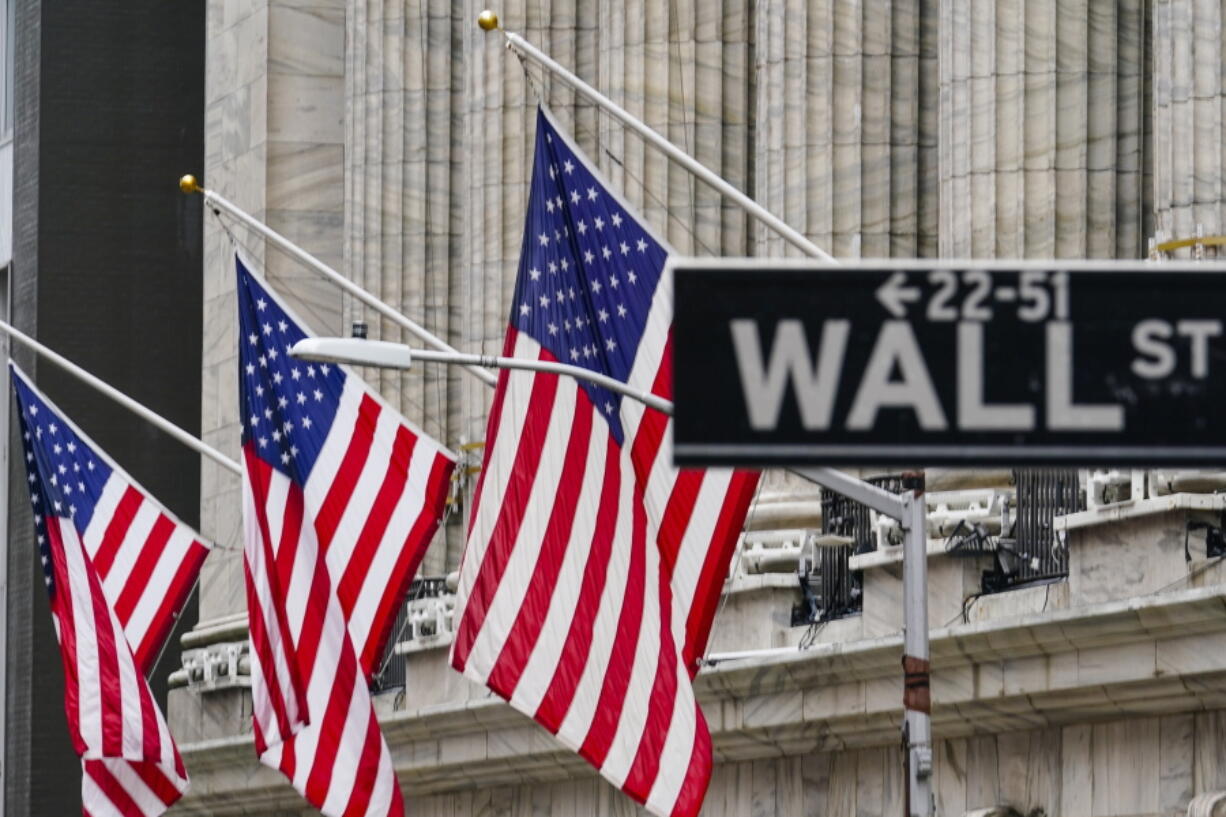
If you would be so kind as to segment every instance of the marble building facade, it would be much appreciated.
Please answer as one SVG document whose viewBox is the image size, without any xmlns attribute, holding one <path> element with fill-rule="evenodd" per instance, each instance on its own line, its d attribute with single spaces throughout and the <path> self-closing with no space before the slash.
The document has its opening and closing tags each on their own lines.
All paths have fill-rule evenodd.
<svg viewBox="0 0 1226 817">
<path fill-rule="evenodd" d="M 838 257 L 1141 258 L 1153 237 L 1226 233 L 1222 171 L 1226 85 L 1220 0 L 511 0 L 497 8 L 505 27 L 517 31 Z M 536 101 L 545 101 L 604 172 L 678 252 L 699 255 L 794 255 L 794 250 L 632 134 L 476 27 L 476 0 L 210 0 L 207 11 L 204 182 L 462 350 L 493 352 L 501 347 L 522 234 Z M 1089 509 L 1056 519 L 1069 566 L 1066 579 L 975 598 L 985 563 L 948 558 L 935 534 L 930 557 L 938 813 L 957 816 L 1006 806 L 1023 815 L 1098 817 L 1209 814 L 1226 786 L 1226 572 L 1195 538 L 1186 559 L 1182 540 L 1188 520 L 1216 521 L 1226 502 L 1215 483 L 1146 473 L 1124 502 L 1092 497 Z M 765 659 L 719 663 L 699 675 L 700 700 L 712 728 L 717 764 L 704 815 L 824 815 L 901 814 L 900 562 L 895 547 L 853 557 L 863 577 L 863 612 L 809 632 L 789 625 L 796 575 L 735 567 L 715 629 L 713 652 L 814 644 Z M 445 634 L 402 641 L 406 682 L 377 698 L 410 815 L 637 814 L 635 807 L 535 725 L 447 669 Z M 228 673 L 177 673 L 169 714 L 194 782 L 175 814 L 311 814 L 280 776 L 255 762 L 244 676 L 245 600 L 238 551 L 211 555 L 201 581 L 200 626 L 183 641 L 188 655 Z M 203 425 L 208 443 L 238 452 L 233 245 L 254 258 L 318 332 L 344 333 L 351 320 L 368 320 L 373 338 L 409 338 L 242 228 L 205 214 Z M 445 523 L 422 568 L 430 576 L 454 571 L 492 390 L 459 370 L 426 366 L 407 373 L 367 373 L 406 415 L 467 458 Z M 748 524 L 751 533 L 821 528 L 821 504 L 816 487 L 770 473 Z M 239 482 L 203 463 L 202 532 L 225 544 L 239 543 Z M 1012 493 L 1009 472 L 929 473 L 934 489 Z"/>
</svg>

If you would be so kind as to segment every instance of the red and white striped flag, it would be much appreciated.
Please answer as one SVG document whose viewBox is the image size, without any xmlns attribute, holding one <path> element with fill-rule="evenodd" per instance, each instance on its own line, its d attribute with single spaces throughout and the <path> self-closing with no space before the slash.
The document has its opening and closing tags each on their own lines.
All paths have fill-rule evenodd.
<svg viewBox="0 0 1226 817">
<path fill-rule="evenodd" d="M 308 333 L 283 302 L 238 260 L 240 406 L 243 416 L 244 522 L 249 621 L 253 651 L 252 688 L 257 750 L 263 763 L 282 770 L 305 798 L 327 815 L 401 815 L 404 806 L 387 747 L 375 718 L 368 687 L 405 594 L 442 516 L 455 456 L 414 427 L 346 368 L 291 359 L 287 351 Z"/>
<path fill-rule="evenodd" d="M 703 653 L 730 558 L 757 481 L 754 474 L 719 470 L 673 469 L 668 417 L 592 384 L 545 374 L 502 371 L 489 420 L 485 457 L 460 574 L 452 664 L 531 716 L 598 768 L 603 776 L 658 815 L 695 815 L 701 807 L 711 772 L 710 736 L 690 683 Z M 504 355 L 578 364 L 666 398 L 671 397 L 671 286 L 662 277 L 668 249 L 603 182 L 589 161 L 542 110 L 538 115 L 535 161 L 520 267 Z"/>
<path fill-rule="evenodd" d="M 202 538 L 156 502 L 46 398 L 11 361 L 10 370 L 16 395 L 37 539 L 65 673 L 65 709 L 74 744 L 83 764 L 82 797 L 86 815 L 159 815 L 178 799 L 187 786 L 186 770 L 145 679 L 192 589 L 208 548 Z"/>
</svg>

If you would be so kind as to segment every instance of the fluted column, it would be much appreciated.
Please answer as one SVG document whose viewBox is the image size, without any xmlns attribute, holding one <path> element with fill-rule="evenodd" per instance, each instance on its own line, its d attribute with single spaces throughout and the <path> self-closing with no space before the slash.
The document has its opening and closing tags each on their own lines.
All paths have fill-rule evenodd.
<svg viewBox="0 0 1226 817">
<path fill-rule="evenodd" d="M 1164 238 L 1194 238 L 1199 225 L 1206 235 L 1226 234 L 1226 190 L 1222 179 L 1226 141 L 1226 86 L 1223 44 L 1223 21 L 1226 16 L 1226 4 L 1218 0 L 1155 0 L 1153 10 L 1153 110 L 1155 139 L 1153 153 L 1156 228 Z"/>
<path fill-rule="evenodd" d="M 940 254 L 964 257 L 1137 257 L 1143 252 L 1145 198 L 1142 159 L 1144 124 L 1145 0 L 998 0 L 989 4 L 973 0 L 940 0 Z"/>
<path fill-rule="evenodd" d="M 935 4 L 932 0 L 891 0 L 872 4 L 848 0 L 771 0 L 757 6 L 756 198 L 837 257 L 934 255 L 936 249 L 935 118 L 936 65 Z M 758 226 L 756 252 L 764 255 L 799 254 L 775 235 Z"/>
</svg>

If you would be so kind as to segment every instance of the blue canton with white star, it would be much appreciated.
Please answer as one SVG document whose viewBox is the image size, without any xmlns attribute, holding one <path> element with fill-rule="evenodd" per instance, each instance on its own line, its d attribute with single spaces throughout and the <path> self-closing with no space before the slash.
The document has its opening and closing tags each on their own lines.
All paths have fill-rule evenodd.
<svg viewBox="0 0 1226 817">
<path fill-rule="evenodd" d="M 16 399 L 37 540 L 46 583 L 50 592 L 54 592 L 46 519 L 48 513 L 71 519 L 79 533 L 87 528 L 113 468 L 86 443 L 56 410 L 31 388 L 14 367 L 9 366 Z"/>
<path fill-rule="evenodd" d="M 542 110 L 538 109 L 536 146 L 527 221 L 511 317 L 512 326 L 532 337 L 561 361 L 606 374 L 624 382 L 628 379 L 644 330 L 653 297 L 667 257 L 667 250 L 613 197 L 581 154 L 562 136 Z M 625 436 L 619 418 L 620 396 L 586 381 L 580 381 L 595 407 L 604 415 L 619 445 Z"/>
<path fill-rule="evenodd" d="M 242 443 L 250 443 L 260 458 L 301 485 L 305 484 L 336 415 L 346 376 L 339 367 L 293 359 L 288 351 L 297 341 L 310 336 L 290 315 L 259 279 L 236 257 L 238 275 L 240 404 L 242 409 Z"/>
</svg>

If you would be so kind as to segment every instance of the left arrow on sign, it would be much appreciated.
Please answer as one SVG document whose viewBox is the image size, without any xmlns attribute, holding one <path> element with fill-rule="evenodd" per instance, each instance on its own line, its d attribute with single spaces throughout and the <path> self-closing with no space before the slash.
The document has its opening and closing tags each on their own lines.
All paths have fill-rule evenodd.
<svg viewBox="0 0 1226 817">
<path fill-rule="evenodd" d="M 905 304 L 918 301 L 920 297 L 919 288 L 902 286 L 906 280 L 905 272 L 896 271 L 875 293 L 877 299 L 888 312 L 895 318 L 904 318 L 906 314 Z"/>
</svg>

